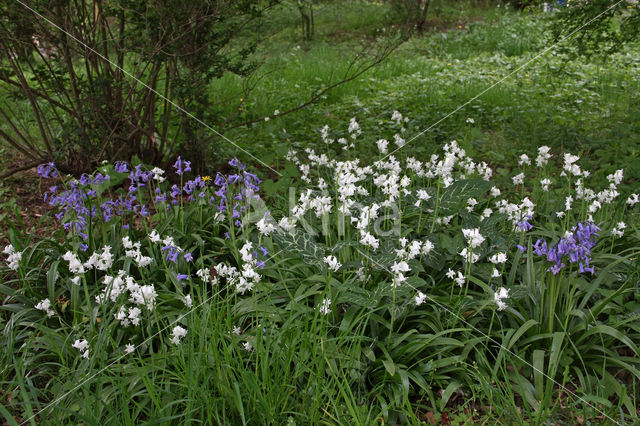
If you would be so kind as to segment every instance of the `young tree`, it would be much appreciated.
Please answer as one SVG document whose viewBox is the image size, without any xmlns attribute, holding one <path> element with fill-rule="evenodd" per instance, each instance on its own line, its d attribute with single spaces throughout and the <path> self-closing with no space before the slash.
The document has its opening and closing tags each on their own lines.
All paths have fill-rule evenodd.
<svg viewBox="0 0 640 426">
<path fill-rule="evenodd" d="M 227 72 L 248 76 L 256 67 L 249 59 L 256 43 L 245 43 L 245 48 L 232 50 L 229 45 L 248 21 L 257 19 L 276 1 L 226 0 L 79 0 L 71 2 L 48 0 L 0 0 L 0 78 L 12 95 L 0 104 L 0 116 L 8 125 L 0 131 L 0 138 L 35 162 L 54 161 L 62 171 L 75 172 L 87 170 L 105 159 L 131 158 L 134 154 L 149 162 L 158 162 L 179 150 L 197 162 L 204 159 L 203 133 L 208 130 L 199 123 L 213 121 L 212 96 L 207 89 L 209 82 Z M 16 113 L 15 103 L 27 104 L 31 113 L 27 121 Z"/>
</svg>

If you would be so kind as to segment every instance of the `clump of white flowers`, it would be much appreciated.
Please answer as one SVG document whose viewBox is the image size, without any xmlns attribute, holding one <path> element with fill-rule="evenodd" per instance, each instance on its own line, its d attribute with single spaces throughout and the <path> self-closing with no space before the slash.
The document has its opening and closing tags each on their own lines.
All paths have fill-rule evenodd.
<svg viewBox="0 0 640 426">
<path fill-rule="evenodd" d="M 177 345 L 179 344 L 181 339 L 187 335 L 187 330 L 184 328 L 178 325 L 173 328 L 172 332 L 172 336 L 170 339 L 171 343 Z"/>
<path fill-rule="evenodd" d="M 86 358 L 88 359 L 89 353 L 89 345 L 87 340 L 85 339 L 79 339 L 74 342 L 75 343 L 71 346 L 76 349 L 81 353 L 81 357 Z"/>
<path fill-rule="evenodd" d="M 84 268 L 90 270 L 94 268 L 101 271 L 107 271 L 112 266 L 113 262 L 113 255 L 111 252 L 111 246 L 104 246 L 101 252 L 94 252 L 87 261 L 83 264 Z"/>
<path fill-rule="evenodd" d="M 79 259 L 76 254 L 70 251 L 68 251 L 61 257 L 70 264 L 68 266 L 71 273 L 76 274 L 81 274 L 85 272 L 85 268 L 82 263 Z"/>
<path fill-rule="evenodd" d="M 137 242 L 133 243 L 128 236 L 122 237 L 122 243 L 125 250 L 125 256 L 134 260 L 134 261 L 138 267 L 145 267 L 149 265 L 153 262 L 153 258 L 148 256 L 144 256 L 141 251 L 141 242 Z M 155 235 L 158 239 L 159 242 L 159 236 Z M 154 230 L 152 233 L 156 231 Z"/>
<path fill-rule="evenodd" d="M 339 270 L 342 265 L 335 256 L 331 255 L 324 257 L 323 260 L 327 265 L 329 270 L 336 272 Z"/>
<path fill-rule="evenodd" d="M 626 225 L 625 223 L 621 221 L 622 222 L 618 222 L 616 226 L 611 230 L 612 235 L 614 235 L 618 237 L 622 237 L 624 234 L 624 230 L 626 229 Z"/>
<path fill-rule="evenodd" d="M 497 305 L 497 310 L 501 311 L 507 308 L 507 304 L 506 304 L 505 300 L 509 298 L 509 290 L 503 287 L 500 287 L 494 294 L 494 301 Z"/>
<path fill-rule="evenodd" d="M 4 247 L 3 253 L 8 256 L 7 261 L 8 267 L 12 270 L 17 270 L 22 257 L 22 252 L 16 251 L 12 244 L 10 244 Z"/>
<path fill-rule="evenodd" d="M 48 315 L 46 316 L 51 317 L 56 314 L 54 313 L 56 312 L 51 309 L 51 304 L 50 300 L 47 298 L 41 301 L 37 304 L 35 306 L 36 309 L 44 311 Z"/>
<path fill-rule="evenodd" d="M 460 271 L 455 271 L 449 268 L 449 269 L 446 275 L 449 279 L 453 279 L 456 283 L 457 285 L 461 287 L 465 284 L 466 280 L 466 278 L 462 272 Z"/>
<path fill-rule="evenodd" d="M 468 244 L 472 249 L 480 246 L 486 239 L 481 235 L 479 228 L 474 228 L 472 229 L 462 229 L 463 234 L 466 239 Z"/>
<path fill-rule="evenodd" d="M 326 296 L 323 300 L 319 309 L 319 312 L 324 315 L 326 315 L 330 313 L 331 311 L 330 306 L 332 302 L 330 298 L 326 298 Z"/>
</svg>

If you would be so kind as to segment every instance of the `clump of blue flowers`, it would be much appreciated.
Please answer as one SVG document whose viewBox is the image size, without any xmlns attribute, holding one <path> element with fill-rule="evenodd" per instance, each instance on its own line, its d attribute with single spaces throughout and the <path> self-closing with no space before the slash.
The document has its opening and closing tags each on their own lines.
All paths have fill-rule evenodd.
<svg viewBox="0 0 640 426">
<path fill-rule="evenodd" d="M 569 264 L 578 264 L 580 273 L 590 272 L 592 275 L 594 272 L 594 267 L 590 266 L 591 254 L 591 250 L 596 244 L 600 229 L 599 227 L 592 223 L 583 224 L 578 222 L 557 244 L 549 247 L 545 240 L 539 239 L 534 246 L 534 255 L 545 257 L 552 265 L 547 271 L 556 275 Z"/>
</svg>

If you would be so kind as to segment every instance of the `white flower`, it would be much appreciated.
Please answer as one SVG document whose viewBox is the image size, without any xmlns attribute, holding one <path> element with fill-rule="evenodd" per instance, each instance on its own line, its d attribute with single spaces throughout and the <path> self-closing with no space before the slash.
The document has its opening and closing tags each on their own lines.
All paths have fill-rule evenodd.
<svg viewBox="0 0 640 426">
<path fill-rule="evenodd" d="M 281 228 L 285 231 L 289 232 L 295 229 L 296 223 L 295 219 L 293 219 L 286 217 L 282 217 L 278 224 L 278 226 Z"/>
<path fill-rule="evenodd" d="M 328 269 L 333 270 L 331 271 L 337 272 L 340 268 L 342 265 L 335 256 L 331 255 L 330 255 L 323 258 L 324 262 L 328 265 Z"/>
<path fill-rule="evenodd" d="M 467 210 L 468 212 L 472 212 L 474 209 L 474 208 L 478 203 L 478 201 L 474 198 L 469 198 L 467 201 L 467 206 L 468 204 Z"/>
<path fill-rule="evenodd" d="M 139 308 L 135 307 L 133 307 L 129 309 L 128 320 L 130 320 L 131 324 L 135 326 L 137 326 L 140 322 L 140 315 L 142 312 Z"/>
<path fill-rule="evenodd" d="M 473 229 L 462 229 L 463 234 L 467 241 L 468 245 L 472 248 L 476 248 L 480 246 L 486 239 L 480 234 L 479 228 L 475 228 Z"/>
<path fill-rule="evenodd" d="M 522 154 L 519 159 L 518 164 L 519 166 L 526 165 L 531 165 L 531 162 L 527 154 Z"/>
<path fill-rule="evenodd" d="M 78 339 L 79 340 L 76 340 L 72 346 L 76 349 L 81 352 L 81 357 L 86 358 L 88 358 L 89 352 L 89 345 L 87 340 L 83 339 L 82 340 Z"/>
<path fill-rule="evenodd" d="M 620 222 L 612 229 L 611 233 L 616 236 L 618 237 L 622 237 L 624 234 L 624 229 L 626 229 L 626 225 L 624 222 Z"/>
<path fill-rule="evenodd" d="M 388 141 L 384 139 L 379 139 L 376 143 L 378 148 L 382 155 L 387 153 Z"/>
<path fill-rule="evenodd" d="M 185 296 L 183 301 L 185 305 L 187 308 L 191 308 L 193 304 L 192 300 L 190 295 L 189 294 Z"/>
<path fill-rule="evenodd" d="M 492 275 L 493 278 L 496 278 L 501 276 L 500 272 L 497 270 L 499 269 L 493 268 Z"/>
<path fill-rule="evenodd" d="M 241 333 L 241 328 L 239 326 L 235 326 L 235 324 L 232 329 L 232 334 L 236 335 L 240 335 Z"/>
<path fill-rule="evenodd" d="M 502 300 L 510 298 L 509 297 L 509 290 L 505 289 L 504 287 L 500 287 L 494 294 L 494 301 L 497 305 L 499 311 L 505 310 L 507 306 L 506 303 Z"/>
<path fill-rule="evenodd" d="M 379 246 L 379 240 L 374 237 L 373 235 L 368 232 L 363 232 L 361 237 L 360 242 L 363 246 L 370 247 L 375 251 Z"/>
<path fill-rule="evenodd" d="M 410 268 L 407 262 L 403 261 L 399 262 L 394 262 L 390 269 L 396 274 L 398 274 L 411 271 L 410 270 Z"/>
<path fill-rule="evenodd" d="M 614 185 L 618 185 L 622 182 L 623 178 L 623 171 L 624 170 L 620 169 L 613 174 L 611 174 L 607 176 L 607 180 Z"/>
<path fill-rule="evenodd" d="M 354 117 L 350 119 L 350 122 L 348 130 L 353 139 L 354 139 L 359 135 L 362 133 L 359 125 Z"/>
<path fill-rule="evenodd" d="M 550 149 L 550 147 L 546 146 L 542 146 L 538 148 L 538 155 L 536 158 L 536 164 L 538 167 L 542 167 L 546 165 L 551 157 L 549 153 Z"/>
<path fill-rule="evenodd" d="M 632 206 L 640 202 L 640 198 L 637 193 L 633 193 L 627 200 L 626 203 L 631 206 Z"/>
<path fill-rule="evenodd" d="M 149 311 L 152 311 L 155 305 L 155 301 L 157 294 L 153 285 L 148 285 L 138 286 L 137 284 L 130 289 L 131 294 L 130 301 L 138 305 L 145 305 Z"/>
<path fill-rule="evenodd" d="M 475 123 L 475 120 L 472 118 L 470 117 L 466 119 L 466 123 L 473 124 Z"/>
<path fill-rule="evenodd" d="M 425 241 L 424 242 L 422 248 L 422 255 L 427 255 L 433 250 L 434 246 L 434 245 L 431 241 L 427 240 Z"/>
<path fill-rule="evenodd" d="M 400 148 L 404 146 L 406 142 L 405 141 L 399 134 L 395 134 L 394 137 L 394 143 Z"/>
<path fill-rule="evenodd" d="M 113 257 L 110 246 L 104 246 L 102 252 L 94 252 L 89 259 L 83 266 L 88 269 L 92 269 L 94 268 L 101 271 L 106 271 L 112 266 L 113 262 Z M 123 246 L 124 244 L 124 238 L 123 240 Z"/>
<path fill-rule="evenodd" d="M 540 182 L 542 186 L 542 190 L 546 192 L 549 190 L 549 186 L 552 182 L 552 181 L 546 178 L 544 180 L 543 178 Z"/>
<path fill-rule="evenodd" d="M 500 252 L 495 254 L 489 258 L 489 261 L 494 264 L 501 264 L 506 262 L 507 261 L 507 257 L 506 253 L 502 252 Z"/>
<path fill-rule="evenodd" d="M 566 197 L 565 202 L 565 211 L 570 211 L 572 207 L 573 198 L 570 194 L 570 196 Z"/>
<path fill-rule="evenodd" d="M 208 268 L 205 268 L 197 270 L 196 274 L 203 282 L 208 283 L 211 281 L 211 276 L 210 271 Z"/>
<path fill-rule="evenodd" d="M 324 315 L 326 315 L 330 313 L 331 311 L 330 306 L 332 302 L 330 298 L 324 298 L 321 305 L 319 309 L 319 312 Z"/>
<path fill-rule="evenodd" d="M 35 306 L 36 309 L 44 311 L 48 315 L 46 316 L 51 317 L 56 314 L 54 313 L 56 312 L 51 309 L 51 304 L 50 300 L 47 298 L 41 301 L 37 304 Z"/>
<path fill-rule="evenodd" d="M 250 342 L 247 341 L 243 343 L 243 347 L 247 352 L 251 352 L 253 349 L 253 347 Z"/>
<path fill-rule="evenodd" d="M 476 253 L 472 253 L 472 251 L 467 248 L 465 248 L 458 254 L 466 261 L 470 263 L 475 263 L 478 261 L 480 256 Z"/>
<path fill-rule="evenodd" d="M 85 272 L 85 268 L 84 267 L 76 255 L 72 251 L 68 251 L 61 257 L 69 263 L 69 269 L 71 273 L 76 274 L 81 274 Z"/>
<path fill-rule="evenodd" d="M 564 157 L 564 162 L 563 169 L 567 174 L 571 174 L 575 176 L 581 176 L 581 169 L 577 164 L 573 164 L 579 160 L 579 157 L 565 152 Z"/>
<path fill-rule="evenodd" d="M 415 300 L 416 306 L 421 306 L 419 305 L 423 304 L 426 299 L 426 295 L 419 291 L 417 292 L 419 293 L 415 296 Z"/>
<path fill-rule="evenodd" d="M 180 339 L 187 335 L 187 330 L 180 326 L 175 326 L 177 327 L 174 327 L 172 332 L 172 336 L 170 340 L 173 344 L 177 345 L 180 343 Z"/>
<path fill-rule="evenodd" d="M 161 183 L 165 181 L 165 177 L 163 176 L 165 172 L 163 169 L 156 167 L 154 167 L 151 171 L 153 174 L 153 179 L 157 181 L 159 183 Z"/>
<path fill-rule="evenodd" d="M 149 235 L 150 242 L 151 241 L 155 243 L 161 241 L 161 237 L 160 236 L 154 228 Z"/>
<path fill-rule="evenodd" d="M 492 196 L 495 197 L 496 197 L 500 196 L 501 192 L 500 189 L 494 186 L 495 187 L 492 187 L 490 191 Z"/>
<path fill-rule="evenodd" d="M 19 263 L 22 257 L 22 252 L 17 252 L 13 246 L 10 244 L 4 248 L 3 253 L 8 255 L 7 264 L 8 262 L 8 267 L 12 270 L 16 271 L 19 267 Z"/>
<path fill-rule="evenodd" d="M 71 279 L 72 284 L 76 285 L 80 285 L 81 276 L 76 276 L 72 278 Z"/>
<path fill-rule="evenodd" d="M 276 229 L 275 226 L 269 221 L 268 223 L 266 216 L 256 223 L 256 225 L 259 231 L 262 235 L 268 235 Z"/>
<path fill-rule="evenodd" d="M 134 352 L 135 350 L 135 346 L 132 344 L 126 344 L 124 351 L 125 354 L 129 354 Z"/>
<path fill-rule="evenodd" d="M 525 175 L 523 174 L 525 173 L 521 173 L 517 175 L 513 177 L 512 176 L 512 180 L 514 185 L 518 185 L 523 184 Z"/>
</svg>

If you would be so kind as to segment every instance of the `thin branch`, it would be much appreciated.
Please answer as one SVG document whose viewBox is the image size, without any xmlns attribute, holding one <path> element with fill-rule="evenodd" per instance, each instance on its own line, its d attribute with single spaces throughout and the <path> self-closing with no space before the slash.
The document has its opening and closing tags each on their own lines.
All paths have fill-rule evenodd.
<svg viewBox="0 0 640 426">
<path fill-rule="evenodd" d="M 0 179 L 4 179 L 15 174 L 16 173 L 33 168 L 43 163 L 42 159 L 37 161 L 34 161 L 22 166 L 12 169 L 9 170 L 1 174 L 0 175 Z"/>
</svg>

